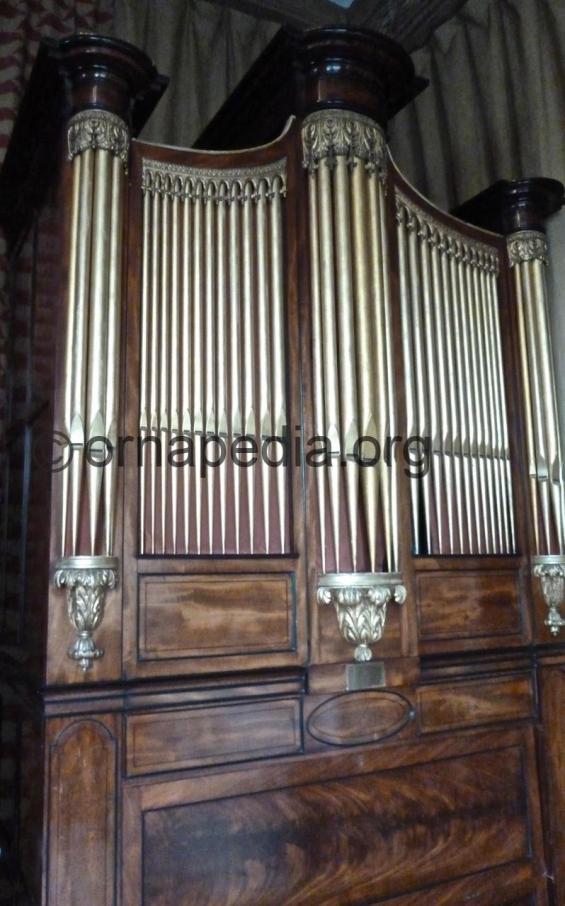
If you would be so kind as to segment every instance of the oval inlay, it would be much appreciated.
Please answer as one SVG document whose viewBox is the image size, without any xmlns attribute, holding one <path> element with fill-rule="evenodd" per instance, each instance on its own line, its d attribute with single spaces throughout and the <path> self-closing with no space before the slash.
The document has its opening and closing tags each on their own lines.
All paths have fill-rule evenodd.
<svg viewBox="0 0 565 906">
<path fill-rule="evenodd" d="M 322 703 L 310 715 L 307 722 L 307 728 L 310 735 L 319 741 L 336 746 L 345 746 L 360 745 L 382 740 L 399 732 L 414 716 L 414 710 L 409 700 L 399 693 L 377 690 L 364 690 L 355 692 L 343 693 Z"/>
</svg>

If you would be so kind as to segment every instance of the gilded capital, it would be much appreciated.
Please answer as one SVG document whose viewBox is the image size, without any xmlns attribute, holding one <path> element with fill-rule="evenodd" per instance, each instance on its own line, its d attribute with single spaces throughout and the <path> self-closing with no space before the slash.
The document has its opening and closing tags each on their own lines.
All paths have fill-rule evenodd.
<svg viewBox="0 0 565 906">
<path fill-rule="evenodd" d="M 510 266 L 537 259 L 542 261 L 543 263 L 548 264 L 548 244 L 544 233 L 532 230 L 523 230 L 510 235 L 507 240 L 507 244 Z"/>
<path fill-rule="evenodd" d="M 129 130 L 125 122 L 117 115 L 108 111 L 99 109 L 89 109 L 79 112 L 70 119 L 68 129 L 68 141 L 69 159 L 73 159 L 77 155 L 88 149 L 95 150 L 99 149 L 108 151 L 119 158 L 127 170 L 130 137 Z"/>
<path fill-rule="evenodd" d="M 303 165 L 311 175 L 323 160 L 331 170 L 335 167 L 338 156 L 345 156 L 350 167 L 355 167 L 359 161 L 364 162 L 368 172 L 377 174 L 380 179 L 384 180 L 386 173 L 386 143 L 383 130 L 370 118 L 350 111 L 330 109 L 315 112 L 305 118 L 302 131 L 303 155 Z"/>
</svg>

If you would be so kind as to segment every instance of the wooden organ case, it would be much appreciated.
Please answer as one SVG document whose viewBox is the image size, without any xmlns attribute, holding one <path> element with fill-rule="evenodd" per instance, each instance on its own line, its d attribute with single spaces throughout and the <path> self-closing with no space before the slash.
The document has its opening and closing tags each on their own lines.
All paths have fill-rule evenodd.
<svg viewBox="0 0 565 906">
<path fill-rule="evenodd" d="M 15 301 L 24 293 L 21 262 L 26 237 L 33 237 L 32 324 L 26 336 L 26 394 L 14 397 L 8 459 L 11 493 L 26 504 L 17 532 L 26 585 L 6 599 L 2 696 L 18 719 L 17 817 L 9 866 L 29 902 L 55 906 L 218 906 L 475 904 L 481 906 L 565 903 L 564 667 L 565 497 L 545 282 L 548 260 L 543 220 L 562 205 L 563 186 L 547 178 L 495 184 L 452 216 L 436 209 L 402 178 L 386 147 L 386 122 L 424 87 L 403 49 L 378 34 L 342 29 L 279 33 L 191 150 L 135 140 L 166 84 L 140 50 L 118 41 L 85 34 L 42 46 L 0 178 Z"/>
</svg>

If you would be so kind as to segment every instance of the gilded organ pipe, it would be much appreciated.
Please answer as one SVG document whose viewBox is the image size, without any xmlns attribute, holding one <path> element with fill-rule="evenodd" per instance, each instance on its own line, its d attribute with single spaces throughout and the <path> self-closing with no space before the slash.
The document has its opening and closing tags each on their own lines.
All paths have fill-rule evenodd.
<svg viewBox="0 0 565 906">
<path fill-rule="evenodd" d="M 179 207 L 180 181 L 177 177 L 173 182 L 172 193 L 171 232 L 171 299 L 170 326 L 171 344 L 177 342 L 182 343 L 182 336 L 180 332 L 180 314 L 179 310 L 180 294 L 179 271 L 179 235 L 181 227 L 181 221 Z M 179 398 L 179 385 L 181 366 L 180 357 L 171 356 L 169 424 L 171 448 L 179 434 L 181 424 Z M 170 469 L 171 489 L 171 545 L 173 550 L 177 550 L 178 540 L 178 470 L 174 467 Z"/>
<path fill-rule="evenodd" d="M 220 438 L 227 439 L 227 382 L 226 378 L 227 368 L 226 330 L 227 312 L 227 271 L 226 210 L 227 186 L 220 182 L 219 191 L 219 201 L 216 213 L 217 282 L 216 286 L 217 300 L 216 361 L 216 429 Z M 218 517 L 221 553 L 225 554 L 226 548 L 227 494 L 227 466 L 225 461 L 218 468 L 218 478 L 220 501 Z"/>
<path fill-rule="evenodd" d="M 382 304 L 380 304 L 378 295 L 374 302 L 374 311 L 382 312 L 384 328 L 383 341 L 380 345 L 383 364 L 383 382 L 379 397 L 378 408 L 386 409 L 386 417 L 380 417 L 382 445 L 395 436 L 397 428 L 396 403 L 394 388 L 394 360 L 388 263 L 388 229 L 386 217 L 385 192 L 385 172 L 383 166 L 378 174 L 375 168 L 370 167 L 369 171 L 372 175 L 370 182 L 370 216 L 373 231 L 378 225 L 378 236 L 373 236 L 372 249 L 373 270 L 380 273 L 381 279 L 374 284 L 382 287 Z M 380 467 L 384 475 L 382 494 L 384 512 L 390 512 L 390 520 L 384 520 L 385 552 L 385 561 L 391 573 L 396 574 L 399 569 L 399 512 L 398 489 L 398 464 L 395 456 L 391 454 L 385 470 L 382 459 Z"/>
<path fill-rule="evenodd" d="M 271 345 L 270 341 L 271 327 L 270 310 L 272 301 L 269 293 L 267 214 L 266 183 L 262 179 L 258 186 L 256 203 L 257 259 L 257 291 L 258 367 L 257 417 L 259 429 L 259 436 L 263 442 L 272 435 L 272 398 Z M 270 474 L 271 470 L 265 457 L 261 457 L 260 477 L 261 481 L 262 519 L 262 533 L 266 552 L 270 551 Z"/>
<path fill-rule="evenodd" d="M 241 305 L 240 282 L 241 252 L 240 205 L 237 200 L 238 186 L 234 182 L 230 188 L 229 219 L 229 317 L 230 321 L 229 340 L 229 356 L 228 365 L 229 369 L 230 399 L 228 429 L 228 439 L 243 435 L 241 384 L 240 342 L 241 332 Z M 231 476 L 233 487 L 233 497 L 235 552 L 240 554 L 241 538 L 241 471 L 234 464 L 231 471 Z"/>
<path fill-rule="evenodd" d="M 192 297 L 192 277 L 193 267 L 190 253 L 192 232 L 191 210 L 189 204 L 182 204 L 179 196 L 179 205 L 182 209 L 182 233 L 181 256 L 182 286 L 181 313 L 181 366 L 181 424 L 183 440 L 192 436 L 193 427 L 192 416 L 192 371 L 189 364 L 191 360 L 191 337 L 193 312 Z M 184 553 L 188 554 L 190 547 L 191 474 L 189 468 L 182 471 L 182 520 L 184 540 Z M 181 196 L 184 190 L 184 182 L 181 178 L 180 185 Z M 145 518 L 142 511 L 139 518 Z"/>
<path fill-rule="evenodd" d="M 242 392 L 243 428 L 244 436 L 254 438 L 258 435 L 257 426 L 255 373 L 256 366 L 254 336 L 254 323 L 255 319 L 254 302 L 255 286 L 253 260 L 253 185 L 247 181 L 243 189 L 242 231 L 243 235 L 242 274 L 243 280 L 242 309 L 242 332 L 243 336 L 242 349 Z M 256 481 L 255 468 L 245 469 L 246 482 L 245 487 L 247 502 L 246 512 L 249 538 L 249 551 L 255 553 L 255 529 L 256 525 L 255 498 Z"/>
<path fill-rule="evenodd" d="M 288 424 L 285 387 L 285 361 L 283 356 L 285 328 L 284 313 L 284 283 L 281 194 L 283 186 L 280 176 L 275 177 L 271 202 L 269 209 L 270 259 L 271 270 L 270 279 L 272 297 L 271 312 L 272 332 L 271 337 L 272 387 L 272 405 L 273 433 L 280 438 Z M 285 468 L 277 467 L 275 479 L 275 495 L 279 526 L 279 551 L 287 550 L 287 511 L 288 483 Z"/>
<path fill-rule="evenodd" d="M 320 240 L 318 220 L 318 188 L 316 179 L 310 179 L 308 183 L 309 199 L 309 229 L 311 272 L 312 335 L 313 357 L 313 430 L 315 439 L 323 436 L 325 427 L 325 405 L 323 351 L 323 323 L 321 291 Z M 318 509 L 319 519 L 318 518 L 322 573 L 326 571 L 327 539 L 326 471 L 318 467 L 315 471 Z"/>
<path fill-rule="evenodd" d="M 319 184 L 319 206 L 320 260 L 322 296 L 322 348 L 324 395 L 324 429 L 322 433 L 329 441 L 331 464 L 327 477 L 328 483 L 329 505 L 334 551 L 335 568 L 339 572 L 341 557 L 340 533 L 341 525 L 340 510 L 341 478 L 337 464 L 339 460 L 341 438 L 339 408 L 339 380 L 335 364 L 338 360 L 336 316 L 336 294 L 334 274 L 333 247 L 333 219 L 331 205 L 331 176 L 329 168 L 322 166 L 317 177 Z M 315 357 L 320 351 L 313 349 Z"/>
</svg>

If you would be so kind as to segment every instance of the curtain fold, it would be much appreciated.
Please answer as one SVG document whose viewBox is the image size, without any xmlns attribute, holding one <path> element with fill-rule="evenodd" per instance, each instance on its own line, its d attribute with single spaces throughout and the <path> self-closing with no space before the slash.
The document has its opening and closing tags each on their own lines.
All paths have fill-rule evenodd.
<svg viewBox="0 0 565 906">
<path fill-rule="evenodd" d="M 279 28 L 276 23 L 256 18 L 221 5 L 200 0 L 115 0 L 112 34 L 144 49 L 153 59 L 159 70 L 172 78 L 169 87 L 142 134 L 145 140 L 184 146 L 191 145 Z"/>
<path fill-rule="evenodd" d="M 436 31 L 428 45 L 412 55 L 417 73 L 430 79 L 430 86 L 390 124 L 391 149 L 401 170 L 414 185 L 440 207 L 450 209 L 498 180 L 542 175 L 565 181 L 565 3 L 561 0 L 468 0 L 462 11 Z M 550 219 L 548 229 L 552 267 L 548 271 L 550 307 L 562 440 L 565 444 L 565 357 L 560 353 L 565 347 L 565 211 Z"/>
</svg>

